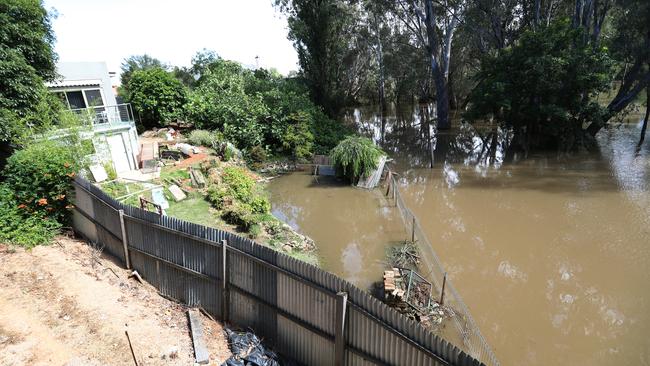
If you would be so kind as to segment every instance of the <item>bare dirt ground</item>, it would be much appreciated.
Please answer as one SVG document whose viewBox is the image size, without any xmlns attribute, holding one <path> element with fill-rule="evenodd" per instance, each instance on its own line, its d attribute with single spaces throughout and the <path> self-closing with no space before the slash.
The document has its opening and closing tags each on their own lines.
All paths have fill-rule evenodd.
<svg viewBox="0 0 650 366">
<path fill-rule="evenodd" d="M 53 245 L 37 247 L 30 251 L 0 245 L 0 365 L 64 365 L 68 366 L 135 365 L 124 330 L 128 330 L 138 365 L 192 365 L 194 361 L 193 348 L 188 326 L 186 308 L 179 304 L 162 298 L 153 287 L 128 277 L 130 273 L 118 265 L 113 259 L 81 241 L 60 236 Z M 230 354 L 222 325 L 203 316 L 204 338 L 210 353 L 210 365 L 221 365 Z"/>
</svg>

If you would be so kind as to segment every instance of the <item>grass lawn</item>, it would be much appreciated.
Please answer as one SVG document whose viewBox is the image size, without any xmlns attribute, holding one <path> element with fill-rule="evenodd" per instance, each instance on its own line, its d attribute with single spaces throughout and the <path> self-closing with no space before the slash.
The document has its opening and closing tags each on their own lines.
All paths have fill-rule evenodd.
<svg viewBox="0 0 650 366">
<path fill-rule="evenodd" d="M 210 227 L 218 228 L 220 220 L 213 212 L 209 202 L 208 202 L 201 196 L 197 195 L 193 195 L 180 202 L 174 202 L 173 200 L 169 200 L 170 207 L 166 210 L 166 214 L 169 216 L 175 217 L 186 221 L 195 223 Z"/>
</svg>

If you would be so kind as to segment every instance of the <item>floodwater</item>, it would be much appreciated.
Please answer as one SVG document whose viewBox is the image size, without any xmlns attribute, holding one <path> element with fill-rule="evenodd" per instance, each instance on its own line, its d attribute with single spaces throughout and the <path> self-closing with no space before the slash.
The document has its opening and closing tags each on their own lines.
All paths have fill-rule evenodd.
<svg viewBox="0 0 650 366">
<path fill-rule="evenodd" d="M 502 365 L 650 365 L 650 142 L 638 151 L 636 145 L 640 128 L 636 123 L 616 126 L 599 134 L 599 152 L 572 156 L 541 154 L 525 158 L 506 154 L 502 148 L 508 136 L 501 130 L 495 150 L 487 153 L 483 141 L 472 128 L 465 126 L 443 134 L 420 127 L 420 109 L 416 107 L 381 119 L 370 111 L 354 110 L 347 117 L 384 147 L 395 160 L 391 167 L 400 173 L 400 189 L 409 208 L 415 213 L 454 284 Z M 385 246 L 404 238 L 404 230 L 395 210 L 390 209 L 379 191 L 370 192 L 313 182 L 310 176 L 298 174 L 275 179 L 271 186 L 274 213 L 317 241 L 326 269 L 362 285 L 380 280 Z"/>
</svg>

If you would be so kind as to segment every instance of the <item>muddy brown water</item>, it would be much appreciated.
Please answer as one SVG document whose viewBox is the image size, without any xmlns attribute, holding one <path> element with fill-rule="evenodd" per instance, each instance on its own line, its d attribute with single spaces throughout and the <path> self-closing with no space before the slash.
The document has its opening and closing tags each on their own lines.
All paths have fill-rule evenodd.
<svg viewBox="0 0 650 366">
<path fill-rule="evenodd" d="M 619 126 L 600 132 L 598 152 L 566 157 L 554 153 L 510 158 L 498 150 L 487 162 L 476 157 L 482 142 L 463 128 L 444 134 L 432 132 L 433 141 L 419 125 L 418 107 L 381 118 L 371 112 L 355 109 L 347 117 L 382 145 L 395 160 L 391 166 L 401 174 L 399 182 L 405 201 L 417 216 L 455 286 L 502 365 L 650 365 L 650 144 L 635 150 L 640 126 L 634 123 Z M 403 223 L 378 190 L 366 192 L 327 180 L 314 181 L 311 176 L 300 173 L 274 179 L 270 187 L 274 213 L 316 240 L 326 269 L 366 288 L 381 278 L 386 247 L 405 238 Z M 433 156 L 428 152 L 429 140 L 436 147 Z"/>
</svg>

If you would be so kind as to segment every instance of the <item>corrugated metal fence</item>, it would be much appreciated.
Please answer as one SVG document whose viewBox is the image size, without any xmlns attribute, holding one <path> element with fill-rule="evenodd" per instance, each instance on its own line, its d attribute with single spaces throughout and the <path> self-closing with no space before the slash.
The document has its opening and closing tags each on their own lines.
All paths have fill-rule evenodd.
<svg viewBox="0 0 650 366">
<path fill-rule="evenodd" d="M 426 330 L 417 323 L 404 317 L 375 298 L 346 281 L 318 268 L 234 234 L 146 211 L 119 203 L 85 180 L 77 178 L 74 183 L 76 208 L 74 215 L 75 230 L 94 242 L 104 245 L 106 250 L 137 271 L 163 294 L 192 306 L 200 305 L 216 317 L 243 328 L 251 328 L 277 351 L 305 365 L 483 365 L 458 348 Z"/>
</svg>

